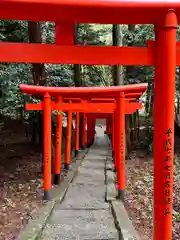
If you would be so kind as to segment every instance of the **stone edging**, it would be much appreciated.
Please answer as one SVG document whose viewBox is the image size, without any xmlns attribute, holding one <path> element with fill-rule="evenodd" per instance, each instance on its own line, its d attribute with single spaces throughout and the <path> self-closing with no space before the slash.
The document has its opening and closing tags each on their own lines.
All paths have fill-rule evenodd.
<svg viewBox="0 0 180 240">
<path fill-rule="evenodd" d="M 127 212 L 122 201 L 118 200 L 120 201 L 111 201 L 111 208 L 113 216 L 114 216 L 115 222 L 116 227 L 119 232 L 119 239 L 122 240 L 140 240 L 140 238 L 138 235 L 138 234 L 134 228 L 131 221 L 128 216 Z"/>
<path fill-rule="evenodd" d="M 140 240 L 140 238 L 137 233 L 129 217 L 122 201 L 116 199 L 116 193 L 117 195 L 116 188 L 116 180 L 115 175 L 113 170 L 114 170 L 113 158 L 109 155 L 106 159 L 105 164 L 105 170 L 104 168 L 105 174 L 105 199 L 110 205 L 114 220 L 115 225 L 117 230 L 119 234 L 119 239 L 122 240 Z"/>
</svg>

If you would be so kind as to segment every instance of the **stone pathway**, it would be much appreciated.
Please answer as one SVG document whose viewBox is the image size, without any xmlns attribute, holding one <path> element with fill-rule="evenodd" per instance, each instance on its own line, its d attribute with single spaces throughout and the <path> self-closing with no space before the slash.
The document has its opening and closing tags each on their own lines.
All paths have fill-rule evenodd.
<svg viewBox="0 0 180 240">
<path fill-rule="evenodd" d="M 105 194 L 106 190 L 105 181 L 105 164 L 109 150 L 109 145 L 107 137 L 104 134 L 104 128 L 98 128 L 98 136 L 96 137 L 95 144 L 90 148 L 88 153 L 79 168 L 78 173 L 71 184 L 62 203 L 56 205 L 41 235 L 40 240 L 90 240 L 97 240 L 101 239 L 106 240 L 110 240 L 119 239 L 119 234 L 115 226 L 110 204 L 105 201 Z"/>
</svg>

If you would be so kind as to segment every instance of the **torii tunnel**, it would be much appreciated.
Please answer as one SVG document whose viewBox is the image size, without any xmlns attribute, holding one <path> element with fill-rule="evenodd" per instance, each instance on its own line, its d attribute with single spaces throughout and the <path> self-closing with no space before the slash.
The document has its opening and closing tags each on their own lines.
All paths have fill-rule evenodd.
<svg viewBox="0 0 180 240">
<path fill-rule="evenodd" d="M 180 43 L 176 41 L 176 35 L 178 24 L 180 21 L 180 0 L 174 0 L 95 0 L 25 0 L 0 0 L 0 18 L 8 20 L 45 21 L 55 22 L 55 44 L 8 43 L 4 42 L 0 42 L 0 62 L 64 64 L 106 65 L 155 66 L 154 97 L 154 227 L 153 240 L 172 240 L 172 234 L 173 171 L 174 149 L 174 109 L 176 66 L 180 66 Z M 83 46 L 75 45 L 74 36 L 74 24 L 81 23 L 120 24 L 154 24 L 155 41 L 148 42 L 146 47 L 125 47 L 103 46 Z M 57 90 L 47 91 L 44 100 L 44 111 L 49 127 L 45 129 L 45 134 L 50 136 L 50 123 L 51 107 L 50 94 L 55 94 Z M 91 93 L 91 98 L 115 98 L 114 91 L 103 94 L 104 90 L 98 95 L 99 89 L 95 87 L 95 90 L 84 90 L 84 93 Z M 61 92 L 65 96 L 79 98 L 79 96 L 72 87 Z M 125 104 L 121 102 L 123 92 L 117 102 L 117 109 L 123 109 Z M 46 138 L 46 150 L 50 144 L 50 138 Z M 50 152 L 47 153 L 47 165 L 50 164 Z M 39 88 L 39 94 L 44 95 L 44 88 Z M 119 110 L 117 119 L 122 117 L 122 111 Z M 119 134 L 116 138 L 117 146 L 120 142 Z M 50 189 L 50 182 L 46 182 L 46 189 Z M 120 157 L 120 152 L 117 150 L 116 159 Z M 119 125 L 118 134 L 120 131 L 120 125 Z M 46 168 L 47 174 L 50 171 Z M 122 91 L 125 92 L 125 86 Z"/>
<path fill-rule="evenodd" d="M 95 119 L 101 115 L 109 120 L 109 115 L 111 116 L 112 128 L 117 130 L 112 132 L 113 138 L 112 143 L 113 147 L 113 151 L 115 154 L 115 166 L 117 170 L 117 174 L 118 182 L 117 186 L 118 192 L 118 197 L 123 200 L 124 196 L 125 182 L 125 152 L 124 148 L 125 142 L 125 114 L 131 114 L 142 108 L 142 104 L 135 101 L 147 90 L 148 84 L 137 84 L 115 87 L 95 87 L 91 88 L 87 87 L 79 88 L 50 87 L 46 87 L 30 85 L 24 85 L 20 85 L 20 89 L 23 93 L 36 95 L 44 97 L 42 102 L 35 104 L 26 104 L 26 110 L 44 110 L 44 196 L 46 200 L 50 198 L 49 192 L 51 188 L 51 138 L 52 134 L 51 129 L 51 115 L 53 110 L 56 110 L 64 112 L 68 112 L 68 120 L 66 142 L 66 147 L 65 168 L 68 169 L 70 164 L 71 152 L 71 143 L 72 125 L 72 112 L 76 112 L 76 151 L 79 151 L 79 114 L 81 111 L 84 115 L 83 122 L 83 145 L 90 145 L 93 140 L 95 131 Z M 58 184 L 60 175 L 61 161 L 62 114 L 57 114 L 56 142 L 55 153 L 55 183 Z M 86 141 L 86 132 L 85 128 L 86 124 L 86 113 L 88 118 L 87 122 L 88 126 L 87 137 L 87 144 Z M 92 96 L 91 100 L 88 99 Z"/>
</svg>

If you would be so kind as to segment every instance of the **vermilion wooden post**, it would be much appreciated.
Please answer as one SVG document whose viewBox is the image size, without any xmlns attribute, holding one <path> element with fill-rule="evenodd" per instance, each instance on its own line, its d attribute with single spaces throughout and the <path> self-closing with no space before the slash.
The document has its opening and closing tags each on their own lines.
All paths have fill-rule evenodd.
<svg viewBox="0 0 180 240">
<path fill-rule="evenodd" d="M 91 123 L 90 114 L 87 114 L 87 147 L 91 146 L 90 145 L 90 135 L 91 127 Z"/>
<path fill-rule="evenodd" d="M 95 132 L 96 122 L 96 118 L 94 118 L 93 121 L 92 134 L 92 139 L 91 143 L 93 144 L 94 142 L 96 131 Z"/>
<path fill-rule="evenodd" d="M 55 156 L 54 173 L 54 184 L 57 185 L 59 184 L 60 180 L 61 163 L 61 157 L 62 141 L 62 124 L 63 116 L 61 112 L 58 112 L 56 115 L 56 131 L 55 152 Z M 62 98 L 60 97 L 58 97 L 57 102 L 60 104 L 62 102 Z"/>
<path fill-rule="evenodd" d="M 114 141 L 115 127 L 115 116 L 113 112 L 112 117 L 112 154 L 114 157 Z"/>
<path fill-rule="evenodd" d="M 56 45 L 73 45 L 74 41 L 74 24 L 71 22 L 56 22 L 55 27 L 55 41 Z M 62 137 L 62 118 L 63 118 L 62 114 L 57 114 L 56 119 L 56 138 L 55 155 L 55 159 L 54 178 L 54 184 L 59 184 L 60 178 L 61 158 Z M 70 135 L 70 141 L 67 136 L 66 147 L 66 159 L 65 168 L 69 169 L 68 168 L 68 165 L 70 161 L 71 155 L 69 152 L 70 151 L 71 153 L 71 130 L 69 130 L 66 132 Z M 62 102 L 62 98 L 61 100 L 59 96 L 58 101 L 59 103 Z"/>
<path fill-rule="evenodd" d="M 55 36 L 56 44 L 61 45 L 73 45 L 74 43 L 74 24 L 71 22 L 56 22 L 55 27 L 55 34 L 56 34 Z"/>
<path fill-rule="evenodd" d="M 75 156 L 77 156 L 79 149 L 79 128 L 80 116 L 79 112 L 76 112 L 76 133 L 75 148 Z"/>
<path fill-rule="evenodd" d="M 116 115 L 117 121 L 117 127 L 116 132 L 117 130 L 117 135 L 116 140 L 117 138 L 116 151 L 116 160 L 117 176 L 118 199 L 124 200 L 125 182 L 125 139 L 125 102 L 124 93 L 121 92 L 119 98 L 117 98 L 117 107 L 116 111 L 117 117 Z"/>
<path fill-rule="evenodd" d="M 154 187 L 154 204 L 153 209 L 154 207 L 153 218 L 154 223 L 153 226 L 153 239 L 155 240 L 156 239 L 155 234 L 157 231 L 155 226 L 159 223 L 157 223 L 159 216 L 158 218 L 159 210 L 158 205 L 155 204 L 161 201 L 159 201 L 160 196 L 157 190 L 160 188 L 158 184 L 161 184 L 158 179 L 159 177 L 159 166 L 160 162 L 155 159 L 160 159 L 161 155 L 160 151 L 158 149 L 158 143 L 159 135 L 161 134 L 158 122 L 159 122 L 160 113 L 159 108 L 160 110 L 160 105 L 163 100 L 162 101 L 162 96 L 156 94 L 162 94 L 161 90 L 163 85 L 161 84 L 160 83 L 159 79 L 160 79 L 158 66 L 159 68 L 159 63 L 157 62 L 161 61 L 161 58 L 159 50 L 159 44 L 161 44 L 159 37 L 160 37 L 159 32 L 159 26 L 155 24 L 154 28 L 155 34 L 155 39 L 156 43 L 155 47 L 156 53 L 156 64 L 155 68 L 154 87 L 154 136 L 153 146 L 154 154 L 154 183 L 153 181 Z"/>
<path fill-rule="evenodd" d="M 112 134 L 112 113 L 109 117 L 110 121 L 110 131 L 109 129 L 111 136 Z"/>
<path fill-rule="evenodd" d="M 109 135 L 111 132 L 111 115 L 108 116 L 109 122 Z"/>
<path fill-rule="evenodd" d="M 165 16 L 158 29 L 157 49 L 156 73 L 155 80 L 154 117 L 154 240 L 172 240 L 172 223 L 173 181 L 173 172 L 174 150 L 174 110 L 175 88 L 176 64 L 176 42 L 177 18 L 174 11 L 170 10 Z"/>
<path fill-rule="evenodd" d="M 116 112 L 114 114 L 114 137 L 113 135 L 114 141 L 114 152 L 112 153 L 114 158 L 114 169 L 115 173 L 116 171 L 117 163 L 116 165 L 117 151 L 116 147 L 117 145 L 117 138 L 118 130 L 117 132 L 119 121 L 117 117 L 117 101 L 116 103 Z"/>
<path fill-rule="evenodd" d="M 44 138 L 44 199 L 46 200 L 50 200 L 51 196 L 50 197 L 51 182 L 51 152 L 52 144 L 51 140 L 52 136 L 51 125 L 51 99 L 49 94 L 47 93 L 45 93 L 44 98 Z"/>
<path fill-rule="evenodd" d="M 93 124 L 93 119 L 92 114 L 88 114 L 87 117 L 87 143 L 88 149 L 93 143 L 93 127 L 94 129 Z"/>
<path fill-rule="evenodd" d="M 55 28 L 56 36 L 56 44 L 61 45 L 73 45 L 74 43 L 74 24 L 71 22 L 59 22 L 55 24 L 56 30 Z M 71 145 L 72 127 L 72 112 L 68 112 L 67 129 L 66 139 L 66 143 L 65 162 L 65 169 L 69 169 L 69 167 L 71 156 Z"/>
<path fill-rule="evenodd" d="M 83 113 L 83 118 L 82 133 L 82 149 L 85 149 L 86 147 L 86 113 Z"/>
<path fill-rule="evenodd" d="M 93 143 L 93 139 L 94 131 L 94 116 L 92 116 L 91 121 L 91 126 L 90 139 L 90 147 Z"/>
<path fill-rule="evenodd" d="M 110 119 L 106 118 L 106 133 L 109 134 L 109 120 Z"/>
<path fill-rule="evenodd" d="M 65 159 L 65 169 L 67 169 L 68 171 L 69 167 L 71 158 L 71 144 L 72 128 L 72 113 L 70 110 L 68 113 L 67 124 L 67 126 L 66 131 L 67 129 L 66 136 L 66 144 Z"/>
</svg>

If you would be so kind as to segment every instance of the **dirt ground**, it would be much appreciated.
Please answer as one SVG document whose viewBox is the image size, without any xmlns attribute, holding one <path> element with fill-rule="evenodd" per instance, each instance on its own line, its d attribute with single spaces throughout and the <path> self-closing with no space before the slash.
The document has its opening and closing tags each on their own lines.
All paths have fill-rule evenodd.
<svg viewBox="0 0 180 240">
<path fill-rule="evenodd" d="M 146 152 L 136 150 L 131 153 L 131 158 L 126 161 L 127 179 L 127 187 L 125 204 L 129 215 L 136 229 L 140 236 L 140 240 L 152 240 L 153 222 L 152 218 L 153 214 L 153 158 L 146 154 Z M 179 240 L 180 238 L 180 185 L 180 140 L 176 138 L 176 145 L 174 177 L 174 188 L 173 211 L 173 240 Z"/>
<path fill-rule="evenodd" d="M 39 158 L 40 154 L 39 150 L 37 146 L 33 146 L 25 137 L 24 128 L 19 122 L 9 121 L 5 126 L 4 130 L 1 131 L 0 136 L 0 240 L 11 240 L 16 239 L 18 234 L 23 227 L 38 211 L 42 204 L 41 198 L 42 199 L 41 195 L 42 177 L 40 173 L 40 162 Z"/>
</svg>

